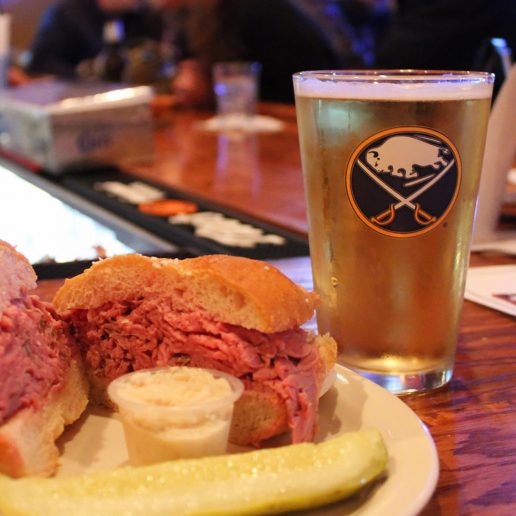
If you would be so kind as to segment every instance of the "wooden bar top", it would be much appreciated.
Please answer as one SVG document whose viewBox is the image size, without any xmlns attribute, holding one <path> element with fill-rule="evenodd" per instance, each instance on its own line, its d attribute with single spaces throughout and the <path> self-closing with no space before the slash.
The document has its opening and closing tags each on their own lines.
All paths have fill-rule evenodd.
<svg viewBox="0 0 516 516">
<path fill-rule="evenodd" d="M 200 123 L 212 117 L 214 113 L 179 111 L 171 112 L 158 117 L 155 143 L 156 147 L 156 158 L 149 163 L 125 165 L 130 171 L 167 186 L 179 189 L 227 206 L 262 220 L 303 234 L 307 232 L 307 227 L 295 113 L 292 105 L 264 104 L 261 109 L 262 115 L 280 119 L 284 126 L 282 131 L 243 134 L 213 132 L 200 129 Z"/>
<path fill-rule="evenodd" d="M 434 392 L 402 398 L 426 424 L 436 443 L 440 462 L 440 475 L 437 489 L 423 512 L 424 516 L 445 515 L 516 515 L 516 323 L 514 318 L 497 311 L 466 301 L 464 307 L 454 377 L 448 385 Z M 263 114 L 279 118 L 286 124 L 281 132 L 239 136 L 202 131 L 198 127 L 199 120 L 210 117 L 210 113 L 172 112 L 159 118 L 156 139 L 157 156 L 153 163 L 125 165 L 133 172 L 163 184 L 201 196 L 302 234 L 307 230 L 294 107 L 265 105 L 262 110 Z M 283 261 L 278 265 L 290 276 L 301 281 L 309 275 L 309 258 L 303 257 Z M 478 255 L 472 255 L 472 265 L 515 264 L 516 259 L 500 255 Z M 39 293 L 49 300 L 62 281 L 54 280 L 39 283 Z"/>
</svg>

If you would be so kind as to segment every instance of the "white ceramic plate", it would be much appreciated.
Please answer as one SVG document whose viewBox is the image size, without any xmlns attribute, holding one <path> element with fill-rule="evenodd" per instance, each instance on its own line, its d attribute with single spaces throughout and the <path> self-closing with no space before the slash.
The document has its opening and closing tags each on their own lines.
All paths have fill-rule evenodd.
<svg viewBox="0 0 516 516">
<path fill-rule="evenodd" d="M 370 428 L 378 428 L 384 437 L 389 453 L 389 462 L 387 476 L 370 490 L 350 500 L 308 512 L 319 515 L 339 515 L 348 514 L 370 516 L 393 514 L 400 516 L 416 515 L 425 505 L 433 493 L 437 482 L 439 467 L 435 445 L 427 429 L 410 408 L 400 400 L 379 386 L 340 366 L 336 366 L 336 379 L 332 388 L 320 399 L 320 425 L 319 440 L 325 440 L 344 432 Z M 96 408 L 90 408 L 77 423 L 69 427 L 58 443 L 62 452 L 61 466 L 57 476 L 68 476 L 81 474 L 85 472 L 107 470 L 128 464 L 122 426 L 117 416 Z M 280 440 L 272 444 L 282 444 Z M 234 448 L 229 451 L 240 451 Z"/>
</svg>

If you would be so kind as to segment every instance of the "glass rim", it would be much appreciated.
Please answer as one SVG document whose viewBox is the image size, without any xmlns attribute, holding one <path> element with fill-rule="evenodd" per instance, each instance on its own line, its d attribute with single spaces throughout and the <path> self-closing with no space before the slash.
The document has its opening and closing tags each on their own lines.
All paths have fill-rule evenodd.
<svg viewBox="0 0 516 516">
<path fill-rule="evenodd" d="M 293 75 L 294 80 L 312 79 L 348 82 L 379 83 L 453 83 L 459 82 L 474 83 L 493 83 L 495 79 L 494 73 L 480 71 L 450 70 L 406 69 L 353 69 L 347 70 L 343 69 L 341 70 L 311 70 L 298 72 Z"/>
</svg>

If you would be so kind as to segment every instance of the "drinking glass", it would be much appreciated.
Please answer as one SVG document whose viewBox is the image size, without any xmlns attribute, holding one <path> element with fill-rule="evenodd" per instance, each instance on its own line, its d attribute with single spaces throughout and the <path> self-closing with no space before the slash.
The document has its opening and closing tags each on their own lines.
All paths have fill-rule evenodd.
<svg viewBox="0 0 516 516">
<path fill-rule="evenodd" d="M 310 249 L 315 288 L 321 300 L 317 313 L 319 332 L 329 332 L 338 342 L 340 363 L 358 372 L 395 393 L 406 393 L 435 388 L 445 384 L 452 376 L 469 253 L 469 249 L 493 85 L 494 75 L 480 72 L 363 70 L 302 72 L 294 75 L 294 82 L 301 154 L 308 213 Z"/>
<path fill-rule="evenodd" d="M 259 86 L 259 79 L 261 67 L 259 63 L 253 62 L 220 62 L 213 65 L 213 74 L 214 90 L 216 101 L 217 113 L 220 118 L 230 118 L 241 120 L 255 115 Z"/>
</svg>

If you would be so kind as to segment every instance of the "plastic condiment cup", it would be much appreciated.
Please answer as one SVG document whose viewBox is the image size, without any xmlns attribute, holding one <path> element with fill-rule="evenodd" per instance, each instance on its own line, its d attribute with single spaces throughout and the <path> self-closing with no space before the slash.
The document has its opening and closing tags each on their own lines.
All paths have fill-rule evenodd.
<svg viewBox="0 0 516 516">
<path fill-rule="evenodd" d="M 130 465 L 142 465 L 182 458 L 198 457 L 225 454 L 227 447 L 228 439 L 234 404 L 242 394 L 244 387 L 242 382 L 234 376 L 215 370 L 184 367 L 166 367 L 142 370 L 124 375 L 111 382 L 108 388 L 108 396 L 118 407 L 123 424 Z M 170 372 L 170 378 L 177 373 L 190 375 L 195 402 L 188 402 L 188 392 L 178 403 L 167 401 L 167 391 L 163 388 L 163 396 L 149 401 L 141 401 L 139 395 L 134 396 L 138 389 L 153 388 L 152 384 L 161 381 Z M 208 395 L 208 401 L 202 401 L 196 393 L 203 379 L 198 377 L 208 373 L 213 379 L 227 381 L 222 390 L 228 390 L 220 395 Z M 213 383 L 206 381 L 202 386 L 208 388 Z M 169 388 L 174 390 L 173 379 Z"/>
</svg>

